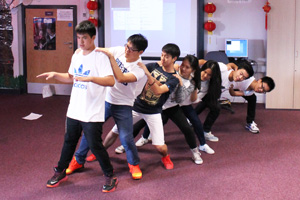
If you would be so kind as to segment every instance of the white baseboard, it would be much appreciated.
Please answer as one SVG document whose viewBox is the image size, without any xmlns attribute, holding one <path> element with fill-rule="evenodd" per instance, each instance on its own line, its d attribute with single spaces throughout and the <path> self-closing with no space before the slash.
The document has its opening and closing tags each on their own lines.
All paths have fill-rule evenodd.
<svg viewBox="0 0 300 200">
<path fill-rule="evenodd" d="M 53 91 L 55 95 L 69 95 L 71 94 L 72 86 L 74 85 L 70 84 L 55 84 L 37 83 L 27 83 L 27 92 L 30 94 L 42 94 L 43 92 L 43 87 L 47 85 L 50 85 L 51 89 L 52 87 L 54 91 Z"/>
</svg>

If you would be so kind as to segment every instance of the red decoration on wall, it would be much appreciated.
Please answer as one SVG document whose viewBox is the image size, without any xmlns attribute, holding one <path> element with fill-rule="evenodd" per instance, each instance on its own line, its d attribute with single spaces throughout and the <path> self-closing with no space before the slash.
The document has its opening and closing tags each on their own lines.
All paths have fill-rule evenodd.
<svg viewBox="0 0 300 200">
<path fill-rule="evenodd" d="M 267 31 L 267 15 L 268 13 L 271 9 L 272 8 L 268 5 L 271 4 L 267 1 L 263 8 L 264 11 L 266 12 L 265 17 L 265 28 Z"/>
<path fill-rule="evenodd" d="M 89 19 L 88 20 L 92 22 L 95 26 L 98 26 L 98 20 L 94 18 L 96 17 L 89 17 Z"/>
<path fill-rule="evenodd" d="M 208 17 L 212 17 L 212 15 L 216 10 L 216 6 L 212 3 L 207 3 L 204 8 L 204 10 L 207 14 L 208 12 Z"/>
<path fill-rule="evenodd" d="M 89 13 L 92 14 L 94 14 L 94 11 L 98 9 L 98 2 L 97 4 L 96 0 L 90 0 L 87 4 L 87 8 L 89 9 Z"/>
<path fill-rule="evenodd" d="M 204 27 L 206 31 L 207 29 L 208 33 L 209 34 L 211 35 L 213 30 L 214 31 L 216 28 L 216 24 L 211 20 L 207 20 L 209 21 L 205 22 Z"/>
</svg>

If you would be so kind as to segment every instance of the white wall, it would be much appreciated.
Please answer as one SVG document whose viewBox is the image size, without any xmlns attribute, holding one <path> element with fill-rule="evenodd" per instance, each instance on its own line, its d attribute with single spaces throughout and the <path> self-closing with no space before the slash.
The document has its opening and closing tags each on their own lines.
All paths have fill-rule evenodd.
<svg viewBox="0 0 300 200">
<path fill-rule="evenodd" d="M 265 14 L 263 7 L 267 0 L 242 0 L 246 3 L 229 3 L 231 0 L 211 0 L 211 1 L 205 0 L 205 4 L 211 2 L 216 5 L 216 10 L 212 17 L 209 18 L 205 12 L 205 21 L 209 19 L 214 21 L 216 25 L 216 28 L 212 35 L 208 35 L 205 31 L 204 45 L 205 52 L 212 51 L 225 50 L 225 39 L 230 38 L 241 38 L 248 39 L 249 47 L 248 58 L 257 62 L 257 65 L 253 66 L 255 74 L 254 76 L 258 79 L 264 76 L 266 71 L 266 48 L 267 32 L 265 29 Z M 231 97 L 228 92 L 224 92 L 221 96 L 228 98 L 233 102 L 244 102 L 244 99 L 240 97 Z M 261 103 L 265 102 L 265 94 L 257 94 L 257 102 Z"/>
<path fill-rule="evenodd" d="M 205 16 L 205 20 L 211 19 L 215 22 L 216 26 L 215 32 L 213 30 L 213 35 L 209 35 L 205 31 L 205 52 L 212 51 L 225 50 L 225 38 L 244 38 L 249 40 L 249 59 L 255 60 L 258 64 L 258 67 L 254 69 L 257 72 L 261 72 L 265 73 L 266 49 L 266 41 L 267 33 L 265 29 L 265 13 L 262 8 L 267 0 L 253 0 L 243 1 L 244 3 L 227 3 L 231 0 L 215 0 L 211 1 L 205 0 L 205 3 L 212 2 L 216 5 L 216 10 L 212 17 L 208 18 L 206 13 Z M 261 76 L 263 74 L 257 74 L 257 76 Z"/>
<path fill-rule="evenodd" d="M 216 11 L 210 19 L 216 23 L 216 29 L 213 33 L 213 35 L 209 35 L 205 31 L 204 46 L 205 52 L 212 51 L 224 50 L 225 38 L 245 38 L 249 40 L 249 59 L 255 60 L 258 64 L 254 69 L 256 73 L 254 77 L 258 78 L 262 77 L 265 73 L 266 49 L 266 36 L 267 36 L 265 28 L 265 13 L 262 8 L 267 0 L 243 0 L 244 3 L 227 3 L 231 0 L 215 0 L 211 1 L 205 0 L 205 3 L 212 2 L 216 5 Z M 14 75 L 17 76 L 23 74 L 22 41 L 20 25 L 18 22 L 18 16 L 20 19 L 20 12 L 12 15 L 12 24 L 14 28 L 14 38 L 12 48 L 15 61 L 14 64 Z M 79 22 L 88 18 L 88 10 L 86 7 L 88 0 L 63 0 L 65 1 L 57 0 L 33 0 L 31 5 L 77 5 L 77 21 Z M 264 102 L 264 95 L 262 98 L 259 102 Z M 205 20 L 208 19 L 206 12 L 205 14 Z"/>
</svg>

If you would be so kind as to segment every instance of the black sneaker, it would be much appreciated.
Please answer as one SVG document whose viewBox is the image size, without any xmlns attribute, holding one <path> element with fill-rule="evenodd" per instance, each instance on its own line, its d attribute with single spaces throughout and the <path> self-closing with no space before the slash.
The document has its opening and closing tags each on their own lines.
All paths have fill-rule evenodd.
<svg viewBox="0 0 300 200">
<path fill-rule="evenodd" d="M 51 188 L 59 186 L 59 184 L 67 180 L 68 177 L 66 176 L 66 172 L 64 169 L 62 172 L 58 172 L 57 168 L 55 166 L 54 169 L 55 173 L 54 175 L 51 179 L 47 181 L 47 187 L 50 187 Z"/>
<path fill-rule="evenodd" d="M 104 186 L 103 184 L 102 192 L 111 192 L 115 191 L 116 187 L 117 187 L 118 181 L 117 177 L 111 176 L 113 177 L 109 177 L 105 176 L 106 182 Z"/>
</svg>

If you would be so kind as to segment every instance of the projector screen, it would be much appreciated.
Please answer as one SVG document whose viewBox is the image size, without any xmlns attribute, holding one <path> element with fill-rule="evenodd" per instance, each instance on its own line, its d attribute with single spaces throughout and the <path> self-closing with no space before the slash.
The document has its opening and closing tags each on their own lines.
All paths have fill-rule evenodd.
<svg viewBox="0 0 300 200">
<path fill-rule="evenodd" d="M 142 55 L 144 59 L 152 59 L 160 57 L 162 47 L 168 43 L 175 43 L 180 47 L 181 53 L 180 57 L 183 57 L 188 54 L 192 54 L 199 57 L 199 52 L 203 51 L 203 35 L 199 37 L 199 33 L 198 29 L 203 30 L 203 20 L 200 22 L 200 26 L 198 26 L 199 15 L 198 11 L 199 5 L 202 10 L 200 15 L 203 17 L 203 0 L 121 0 L 104 0 L 104 21 L 103 25 L 104 31 L 104 47 L 122 46 L 127 42 L 127 38 L 133 34 L 140 33 L 148 39 L 148 47 Z"/>
</svg>

